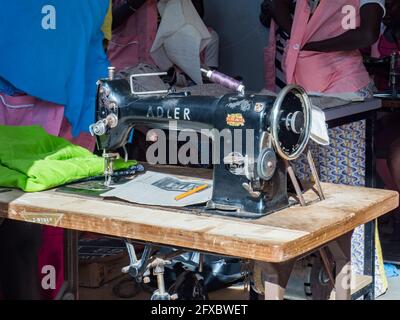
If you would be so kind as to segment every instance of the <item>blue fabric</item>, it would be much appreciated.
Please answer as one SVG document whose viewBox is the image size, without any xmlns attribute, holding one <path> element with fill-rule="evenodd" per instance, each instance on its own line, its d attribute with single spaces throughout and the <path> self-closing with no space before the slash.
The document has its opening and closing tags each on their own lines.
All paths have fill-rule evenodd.
<svg viewBox="0 0 400 320">
<path fill-rule="evenodd" d="M 4 79 L 0 77 L 0 92 L 10 96 L 15 96 L 13 95 L 24 93 L 13 86 L 13 85 Z"/>
<path fill-rule="evenodd" d="M 109 63 L 103 49 L 102 41 L 104 37 L 101 28 L 109 6 L 109 0 L 11 0 L 0 0 L 0 36 L 2 49 L 0 53 L 0 76 L 9 82 L 16 88 L 32 96 L 65 106 L 65 115 L 73 127 L 73 135 L 77 136 L 82 131 L 88 132 L 89 125 L 94 121 L 96 90 L 96 81 L 107 76 L 107 70 Z M 48 4 L 55 8 L 56 25 L 55 29 L 43 29 L 42 20 L 46 18 L 48 12 L 42 13 L 42 9 Z"/>
<path fill-rule="evenodd" d="M 397 266 L 392 264 L 384 263 L 385 272 L 388 278 L 392 278 L 400 276 L 400 272 Z"/>
</svg>

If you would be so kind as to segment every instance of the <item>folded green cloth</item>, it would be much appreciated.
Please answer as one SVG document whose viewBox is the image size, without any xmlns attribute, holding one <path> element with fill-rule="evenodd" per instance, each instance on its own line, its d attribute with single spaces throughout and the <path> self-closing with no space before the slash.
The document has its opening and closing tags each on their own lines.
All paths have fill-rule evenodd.
<svg viewBox="0 0 400 320">
<path fill-rule="evenodd" d="M 104 172 L 104 160 L 81 147 L 74 145 L 63 139 L 47 134 L 44 129 L 38 126 L 0 126 L 0 186 L 5 187 L 18 188 L 26 192 L 36 192 L 45 190 L 89 177 L 102 175 Z M 126 169 L 137 164 L 135 161 L 124 162 L 119 160 L 114 163 L 115 170 Z"/>
</svg>

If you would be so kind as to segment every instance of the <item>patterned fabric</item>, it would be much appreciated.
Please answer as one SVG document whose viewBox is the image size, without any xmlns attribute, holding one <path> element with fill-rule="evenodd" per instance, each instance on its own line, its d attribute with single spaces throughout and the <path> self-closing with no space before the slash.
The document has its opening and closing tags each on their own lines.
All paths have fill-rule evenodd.
<svg viewBox="0 0 400 320">
<path fill-rule="evenodd" d="M 366 173 L 365 166 L 366 136 L 366 121 L 360 121 L 329 130 L 331 145 L 327 147 L 323 147 L 313 143 L 311 146 L 311 150 L 322 180 L 324 182 L 357 186 L 365 186 L 366 183 L 365 178 Z M 353 273 L 364 275 L 364 226 L 361 226 L 355 230 L 352 240 L 352 263 Z M 384 271 L 381 247 L 379 237 L 377 232 L 376 241 L 376 253 L 375 260 L 376 270 L 375 287 L 376 297 L 385 293 L 388 287 L 386 276 Z M 294 163 L 295 170 L 300 179 L 310 179 L 311 173 L 305 155 Z"/>
</svg>

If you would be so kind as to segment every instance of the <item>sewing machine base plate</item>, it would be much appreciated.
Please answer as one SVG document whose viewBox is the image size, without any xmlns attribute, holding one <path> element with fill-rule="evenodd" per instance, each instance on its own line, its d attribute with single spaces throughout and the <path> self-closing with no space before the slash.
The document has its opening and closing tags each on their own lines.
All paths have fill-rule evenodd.
<svg viewBox="0 0 400 320">
<path fill-rule="evenodd" d="M 201 205 L 192 206 L 185 208 L 196 214 L 211 216 L 219 216 L 237 218 L 251 220 L 256 220 L 279 211 L 298 204 L 298 202 L 291 197 L 288 205 L 275 211 L 270 212 L 266 214 L 256 214 L 247 212 L 239 211 L 234 211 L 213 209 L 207 208 L 207 204 Z M 89 181 L 63 186 L 56 189 L 56 192 L 60 193 L 77 195 L 78 196 L 86 197 L 103 198 L 99 195 L 111 190 L 111 188 L 105 186 L 103 180 L 95 180 L 93 181 Z"/>
<path fill-rule="evenodd" d="M 207 215 L 219 216 L 237 218 L 251 220 L 256 220 L 267 216 L 285 209 L 297 204 L 297 203 L 294 202 L 284 207 L 282 207 L 277 210 L 269 212 L 265 214 L 258 214 L 246 212 L 238 211 L 226 211 L 220 210 L 210 209 L 206 207 L 203 208 L 202 213 L 206 214 Z"/>
</svg>

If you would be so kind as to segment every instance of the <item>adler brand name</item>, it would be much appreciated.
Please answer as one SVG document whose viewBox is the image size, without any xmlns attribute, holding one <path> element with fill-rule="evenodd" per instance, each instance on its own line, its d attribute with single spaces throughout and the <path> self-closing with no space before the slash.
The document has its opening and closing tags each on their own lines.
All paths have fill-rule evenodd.
<svg viewBox="0 0 400 320">
<path fill-rule="evenodd" d="M 148 109 L 147 114 L 147 118 L 161 118 L 175 120 L 182 120 L 191 121 L 191 112 L 189 108 L 164 108 L 160 106 L 156 107 L 150 106 Z"/>
</svg>

